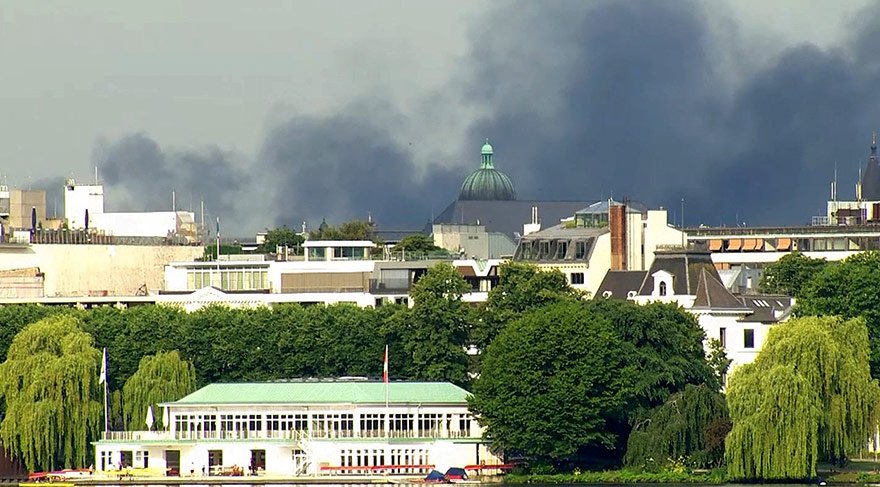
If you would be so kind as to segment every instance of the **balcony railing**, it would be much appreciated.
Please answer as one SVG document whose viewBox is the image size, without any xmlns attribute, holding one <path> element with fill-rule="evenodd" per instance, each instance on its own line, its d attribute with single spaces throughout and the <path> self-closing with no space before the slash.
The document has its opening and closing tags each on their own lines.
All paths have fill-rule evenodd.
<svg viewBox="0 0 880 487">
<path fill-rule="evenodd" d="M 164 441 L 187 440 L 252 440 L 256 439 L 283 440 L 290 440 L 294 442 L 311 439 L 358 438 L 370 439 L 395 438 L 469 438 L 473 437 L 470 431 L 462 430 L 453 430 L 445 431 L 437 429 L 425 430 L 370 430 L 326 430 L 320 431 L 272 430 L 202 431 L 198 430 L 190 431 L 110 431 L 103 434 L 103 440 L 124 441 Z"/>
<path fill-rule="evenodd" d="M 369 289 L 371 294 L 407 294 L 413 285 L 412 280 L 405 278 L 393 278 L 389 279 L 369 279 Z"/>
</svg>

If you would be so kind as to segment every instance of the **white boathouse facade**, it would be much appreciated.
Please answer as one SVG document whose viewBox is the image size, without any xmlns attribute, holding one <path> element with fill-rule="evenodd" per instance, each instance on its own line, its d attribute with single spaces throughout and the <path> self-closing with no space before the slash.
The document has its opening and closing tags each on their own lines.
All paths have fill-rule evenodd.
<svg viewBox="0 0 880 487">
<path fill-rule="evenodd" d="M 500 463 L 481 438 L 482 430 L 467 408 L 467 391 L 450 383 L 434 382 L 391 382 L 387 385 L 380 381 L 350 380 L 305 380 L 290 382 L 219 384 L 209 385 L 177 401 L 162 405 L 166 428 L 159 431 L 124 431 L 107 433 L 102 440 L 95 442 L 97 471 L 108 472 L 128 467 L 185 476 L 215 475 L 235 469 L 268 476 L 298 476 L 378 474 L 422 474 L 434 469 Z"/>
</svg>

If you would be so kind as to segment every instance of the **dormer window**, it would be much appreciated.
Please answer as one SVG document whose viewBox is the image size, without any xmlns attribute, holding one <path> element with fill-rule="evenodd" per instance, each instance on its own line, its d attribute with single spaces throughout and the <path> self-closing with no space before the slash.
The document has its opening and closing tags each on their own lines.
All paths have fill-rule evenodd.
<svg viewBox="0 0 880 487">
<path fill-rule="evenodd" d="M 669 297 L 674 294 L 673 281 L 673 275 L 667 271 L 661 270 L 652 274 L 654 285 L 652 296 L 657 297 Z"/>
</svg>

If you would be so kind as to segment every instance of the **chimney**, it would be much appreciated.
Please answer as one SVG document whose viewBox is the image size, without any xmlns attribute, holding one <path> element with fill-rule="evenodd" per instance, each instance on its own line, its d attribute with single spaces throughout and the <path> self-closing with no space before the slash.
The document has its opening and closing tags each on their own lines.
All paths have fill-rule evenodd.
<svg viewBox="0 0 880 487">
<path fill-rule="evenodd" d="M 627 266 L 626 255 L 627 255 L 626 226 L 626 204 L 613 204 L 609 206 L 609 222 L 611 237 L 611 270 L 626 270 Z"/>
</svg>

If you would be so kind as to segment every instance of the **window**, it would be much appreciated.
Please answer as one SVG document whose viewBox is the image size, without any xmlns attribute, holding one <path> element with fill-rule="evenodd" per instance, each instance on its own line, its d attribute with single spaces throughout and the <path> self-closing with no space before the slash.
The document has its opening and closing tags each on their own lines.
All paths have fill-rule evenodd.
<svg viewBox="0 0 880 487">
<path fill-rule="evenodd" d="M 668 292 L 667 285 L 665 281 L 659 283 L 659 294 L 662 296 L 667 296 Z"/>
<path fill-rule="evenodd" d="M 571 273 L 570 276 L 570 283 L 573 285 L 580 284 L 584 284 L 585 280 L 584 273 L 580 272 L 576 273 Z"/>
<path fill-rule="evenodd" d="M 723 348 L 726 348 L 727 344 L 726 343 L 726 328 L 722 327 L 719 332 L 719 339 L 720 343 Z"/>
<path fill-rule="evenodd" d="M 754 348 L 754 329 L 744 329 L 744 347 L 749 349 Z"/>
</svg>

